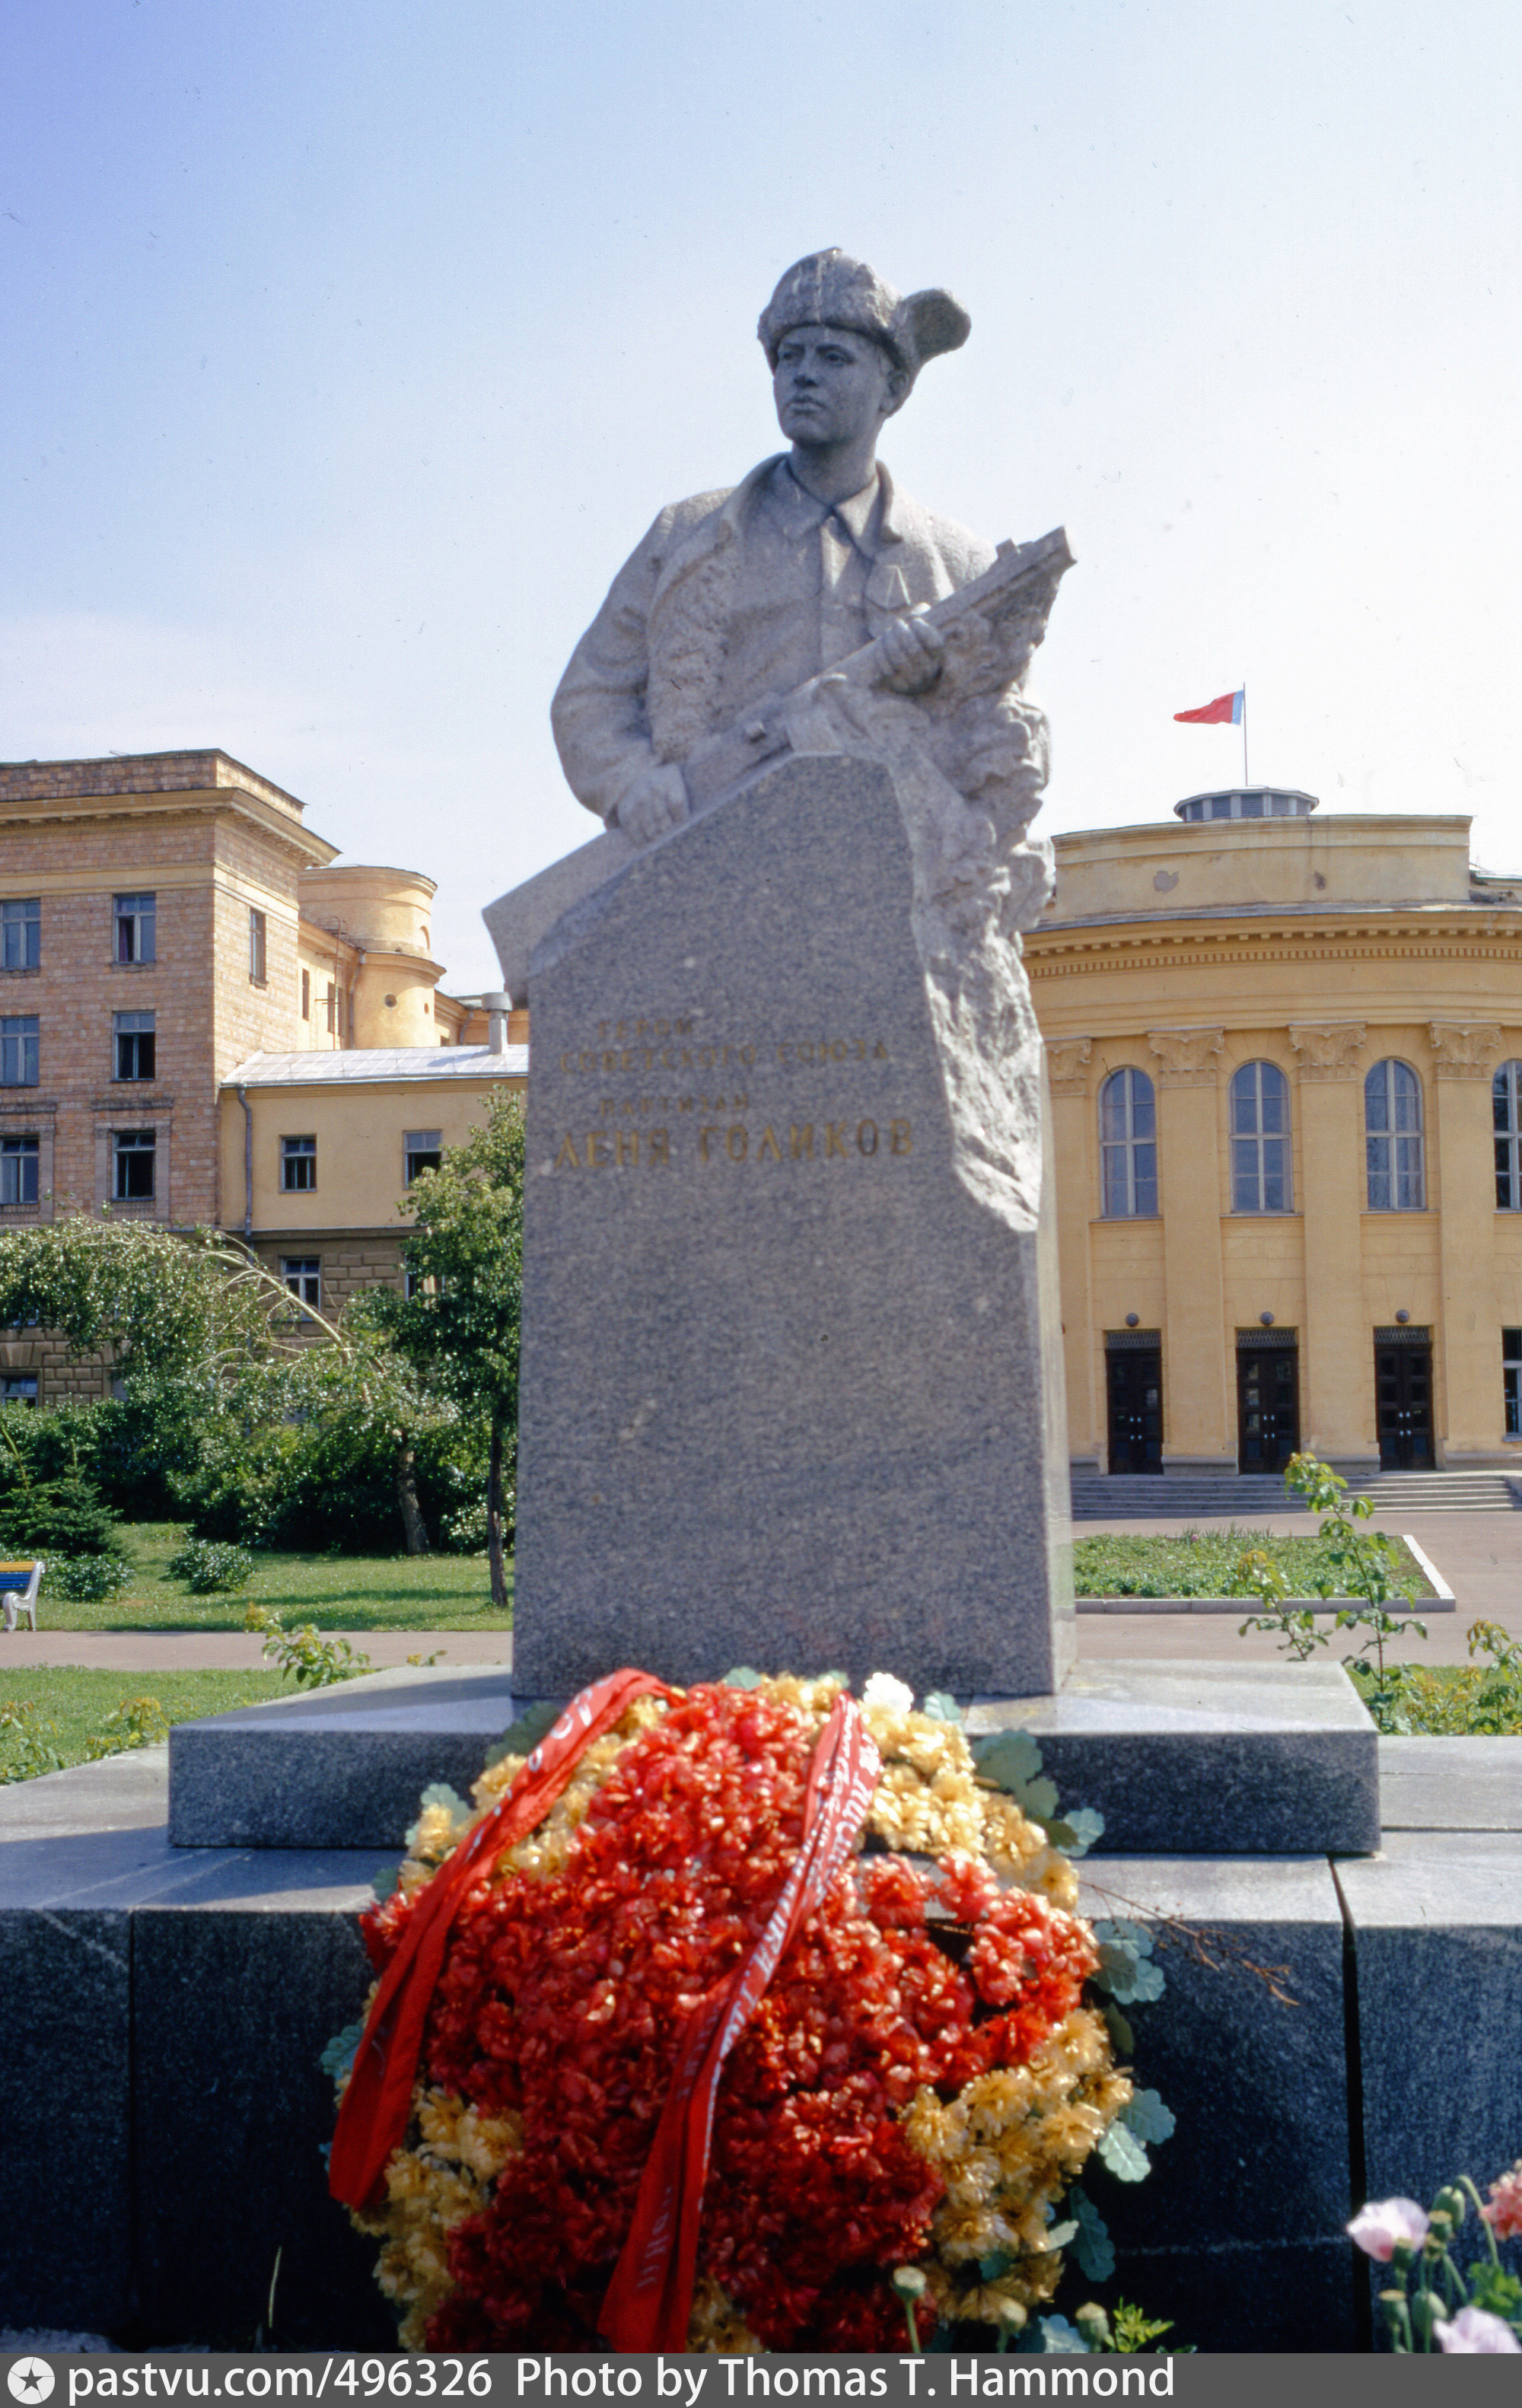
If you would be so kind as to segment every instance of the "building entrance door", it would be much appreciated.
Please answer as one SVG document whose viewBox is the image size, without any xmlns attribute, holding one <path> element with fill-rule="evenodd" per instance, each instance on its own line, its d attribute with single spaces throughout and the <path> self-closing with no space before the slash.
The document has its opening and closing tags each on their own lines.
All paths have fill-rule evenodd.
<svg viewBox="0 0 1522 2408">
<path fill-rule="evenodd" d="M 1375 1331 L 1376 1418 L 1381 1469 L 1427 1470 L 1433 1469 L 1431 1354 L 1429 1330 Z"/>
<path fill-rule="evenodd" d="M 1239 1342 L 1237 1357 L 1239 1418 L 1239 1471 L 1242 1473 L 1274 1473 L 1282 1471 L 1299 1446 L 1297 1333 L 1286 1333 L 1286 1340 L 1272 1344 Z"/>
<path fill-rule="evenodd" d="M 1108 1404 L 1108 1466 L 1111 1473 L 1162 1474 L 1161 1359 L 1160 1340 L 1156 1333 L 1147 1333 L 1152 1344 L 1108 1346 L 1106 1355 Z"/>
</svg>

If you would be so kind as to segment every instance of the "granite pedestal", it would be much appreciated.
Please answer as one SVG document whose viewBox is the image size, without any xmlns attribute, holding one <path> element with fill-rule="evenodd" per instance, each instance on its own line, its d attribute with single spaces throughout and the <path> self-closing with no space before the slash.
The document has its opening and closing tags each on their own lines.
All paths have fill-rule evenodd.
<svg viewBox="0 0 1522 2408">
<path fill-rule="evenodd" d="M 736 1667 L 890 1671 L 923 1688 L 1023 1694 L 1056 1685 L 1074 1649 L 1053 1231 L 988 1208 L 957 1168 L 955 1091 L 975 1074 L 949 1044 L 914 935 L 915 873 L 893 779 L 875 764 L 803 757 L 647 853 L 558 924 L 535 954 L 525 1215 L 515 1684 L 524 1697 L 565 1697 L 624 1661 L 686 1683 Z M 1027 1105 L 1034 1151 L 1041 1059 L 1030 1023 Z"/>
<path fill-rule="evenodd" d="M 24 2038 L 0 2060 L 0 2173 L 7 2200 L 3 2310 L 11 2322 L 93 2329 L 141 2345 L 210 2339 L 241 2347 L 262 2316 L 276 2248 L 283 2250 L 275 2334 L 283 2346 L 386 2348 L 392 2326 L 372 2280 L 373 2247 L 352 2233 L 325 2196 L 320 2152 L 332 2128 L 331 2092 L 315 2061 L 326 2038 L 361 2010 L 369 1976 L 353 1922 L 380 1867 L 395 1862 L 415 1795 L 380 1849 L 177 1849 L 167 1842 L 166 1749 L 0 1790 L 0 1926 L 9 2005 L 28 2016 Z M 1117 2286 L 1203 2350 L 1348 2350 L 1368 2330 L 1358 2262 L 1341 2228 L 1362 2196 L 1429 2190 L 1460 2168 L 1488 2181 L 1517 2153 L 1515 2067 L 1522 2057 L 1522 1874 L 1514 1801 L 1522 1796 L 1522 1741 L 1379 1742 L 1386 1788 L 1402 1823 L 1378 1856 L 1355 1862 L 1095 1855 L 1083 1869 L 1090 1913 L 1153 1917 L 1167 1989 L 1134 2015 L 1140 2080 L 1163 2094 L 1178 2124 L 1135 2190 L 1094 2172 L 1089 2186 L 1118 2243 Z"/>
</svg>

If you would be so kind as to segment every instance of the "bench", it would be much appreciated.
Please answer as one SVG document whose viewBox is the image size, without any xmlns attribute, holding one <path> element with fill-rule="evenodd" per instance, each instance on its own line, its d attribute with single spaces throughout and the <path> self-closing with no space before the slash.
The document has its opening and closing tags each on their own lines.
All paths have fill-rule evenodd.
<svg viewBox="0 0 1522 2408">
<path fill-rule="evenodd" d="M 40 1581 L 46 1567 L 43 1559 L 0 1560 L 0 1598 L 4 1605 L 4 1624 L 7 1631 L 15 1630 L 22 1615 L 25 1615 L 33 1630 L 36 1629 L 36 1601 Z"/>
</svg>

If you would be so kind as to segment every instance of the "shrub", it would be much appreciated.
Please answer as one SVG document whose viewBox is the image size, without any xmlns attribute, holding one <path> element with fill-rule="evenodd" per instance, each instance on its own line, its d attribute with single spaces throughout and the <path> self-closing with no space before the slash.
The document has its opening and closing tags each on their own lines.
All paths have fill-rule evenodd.
<svg viewBox="0 0 1522 2408">
<path fill-rule="evenodd" d="M 249 1550 L 237 1544 L 192 1539 L 186 1541 L 170 1559 L 165 1569 L 171 1575 L 184 1579 L 192 1595 L 228 1593 L 246 1587 L 256 1569 L 254 1557 Z"/>
<path fill-rule="evenodd" d="M 93 1483 L 77 1474 L 11 1488 L 0 1502 L 0 1551 L 22 1556 L 103 1555 L 120 1553 L 118 1517 L 103 1503 Z"/>
<path fill-rule="evenodd" d="M 64 1552 L 48 1555 L 39 1594 L 70 1602 L 98 1602 L 122 1593 L 132 1584 L 133 1570 L 126 1559 L 118 1553 L 80 1554 Z"/>
</svg>

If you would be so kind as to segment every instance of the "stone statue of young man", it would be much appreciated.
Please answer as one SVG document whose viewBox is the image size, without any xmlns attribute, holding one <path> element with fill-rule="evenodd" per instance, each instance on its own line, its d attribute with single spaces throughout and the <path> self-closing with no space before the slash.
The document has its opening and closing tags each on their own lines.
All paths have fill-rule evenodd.
<svg viewBox="0 0 1522 2408">
<path fill-rule="evenodd" d="M 762 698 L 783 696 L 877 639 L 875 728 L 884 731 L 883 703 L 928 696 L 942 675 L 944 641 L 916 615 L 978 577 L 995 561 L 994 546 L 900 494 L 875 455 L 880 428 L 907 400 L 922 365 L 966 341 L 970 320 L 947 292 L 928 291 L 902 298 L 869 267 L 833 249 L 800 260 L 783 279 L 758 322 L 788 452 L 762 462 L 736 489 L 699 495 L 664 509 L 624 568 L 567 669 L 553 705 L 553 730 L 567 781 L 584 805 L 642 846 L 683 824 L 693 805 L 682 766 L 701 740 L 739 723 Z M 1005 857 L 1019 844 L 1045 778 L 1045 724 L 1012 681 L 938 730 L 929 755 L 960 795 L 984 805 L 994 852 Z M 1035 886 L 1045 889 L 1045 861 L 1028 850 L 1027 875 L 1015 878 L 1027 924 Z M 899 713 L 898 736 L 912 740 L 921 715 Z"/>
</svg>

